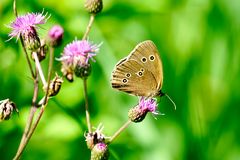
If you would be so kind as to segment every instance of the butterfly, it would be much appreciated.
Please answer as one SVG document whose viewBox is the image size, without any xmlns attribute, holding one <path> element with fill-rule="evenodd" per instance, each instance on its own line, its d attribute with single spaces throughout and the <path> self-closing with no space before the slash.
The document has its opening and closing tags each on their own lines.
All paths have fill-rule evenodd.
<svg viewBox="0 0 240 160">
<path fill-rule="evenodd" d="M 161 90 L 163 83 L 163 71 L 162 62 L 160 58 L 159 53 L 155 44 L 151 40 L 147 40 L 138 44 L 127 57 L 124 58 L 117 63 L 112 73 L 111 84 L 113 88 L 126 92 L 133 95 L 147 97 L 163 96 L 164 94 Z"/>
</svg>

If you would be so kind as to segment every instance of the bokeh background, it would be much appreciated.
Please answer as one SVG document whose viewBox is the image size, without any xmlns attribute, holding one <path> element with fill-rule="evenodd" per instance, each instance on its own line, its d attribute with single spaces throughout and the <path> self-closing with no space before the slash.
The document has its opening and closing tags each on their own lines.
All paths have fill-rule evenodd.
<svg viewBox="0 0 240 160">
<path fill-rule="evenodd" d="M 169 94 L 178 106 L 176 112 L 167 97 L 162 97 L 158 105 L 161 113 L 165 113 L 165 116 L 157 116 L 157 120 L 149 114 L 143 122 L 138 124 L 131 124 L 110 146 L 111 160 L 160 160 L 236 160 L 240 159 L 240 126 L 239 122 L 240 110 L 240 74 L 239 70 L 240 54 L 240 0 L 150 0 L 146 1 L 132 0 L 103 0 L 104 6 L 103 11 L 96 18 L 89 36 L 90 40 L 96 43 L 103 43 L 93 65 L 93 72 L 88 81 L 90 108 L 92 124 L 97 127 L 101 122 L 104 126 L 103 134 L 110 136 L 128 119 L 127 114 L 128 110 L 138 102 L 138 98 L 112 89 L 110 85 L 110 76 L 115 64 L 122 58 L 128 55 L 138 42 L 148 39 L 154 41 L 158 48 L 163 62 L 164 72 L 164 80 L 163 91 Z M 84 132 L 86 131 L 83 90 L 83 85 L 81 79 L 75 79 L 74 83 L 64 82 L 60 93 L 51 100 L 35 132 L 22 157 L 23 160 L 54 159 L 69 160 L 73 159 L 88 160 L 91 154 L 85 145 Z M 11 119 L 0 123 L 0 159 L 5 160 L 12 159 L 17 149 L 28 116 L 33 90 L 33 82 L 20 44 L 14 39 L 7 41 L 10 29 L 6 27 L 14 18 L 11 0 L 0 0 L 0 99 L 11 98 L 17 105 L 21 115 L 14 114 Z M 51 16 L 46 24 L 41 27 L 39 34 L 41 38 L 45 37 L 49 28 L 55 24 L 61 24 L 65 31 L 64 44 L 55 51 L 55 57 L 59 57 L 65 45 L 77 38 L 81 39 L 89 19 L 89 15 L 84 8 L 84 1 L 76 0 L 18 0 L 17 4 L 19 15 L 29 12 L 47 12 Z M 60 73 L 60 63 L 55 60 L 54 71 Z M 42 64 L 46 72 L 47 61 Z"/>
</svg>

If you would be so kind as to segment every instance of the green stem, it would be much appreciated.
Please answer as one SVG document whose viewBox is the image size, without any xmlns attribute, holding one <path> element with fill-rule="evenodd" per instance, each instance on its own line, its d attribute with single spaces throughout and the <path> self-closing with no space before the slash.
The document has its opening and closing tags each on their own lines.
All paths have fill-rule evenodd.
<svg viewBox="0 0 240 160">
<path fill-rule="evenodd" d="M 23 135 L 20 143 L 16 154 L 14 158 L 14 160 L 18 160 L 19 159 L 27 144 L 26 142 L 28 134 L 29 134 L 30 129 L 32 125 L 33 119 L 36 112 L 37 107 L 35 106 L 37 105 L 36 102 L 37 100 L 39 87 L 38 86 L 38 73 L 37 75 L 36 73 L 36 77 L 34 81 L 34 91 L 33 95 L 32 104 L 26 126 L 25 127 Z M 35 72 L 37 73 L 37 71 Z"/>
<path fill-rule="evenodd" d="M 44 112 L 45 108 L 45 106 L 42 106 L 37 118 L 36 119 L 36 120 L 33 125 L 30 129 L 29 132 L 26 136 L 26 137 L 23 141 L 21 146 L 21 150 L 19 150 L 19 153 L 18 151 L 16 155 L 13 159 L 13 160 L 17 160 L 21 158 L 20 157 L 22 153 L 26 147 L 30 139 L 38 124 Z"/>
<path fill-rule="evenodd" d="M 92 130 L 90 119 L 90 116 L 88 104 L 87 89 L 87 80 L 85 77 L 83 80 L 84 91 L 85 103 L 86 120 L 88 128 L 88 132 L 90 132 L 91 134 Z"/>
<path fill-rule="evenodd" d="M 16 0 L 14 0 L 13 3 L 13 11 L 15 16 L 18 17 L 17 9 L 16 4 Z"/>
<path fill-rule="evenodd" d="M 17 152 L 14 158 L 12 159 L 17 160 L 18 160 L 22 154 L 23 150 L 25 149 L 26 143 L 25 144 L 27 136 L 31 127 L 34 115 L 36 111 L 36 108 L 35 107 L 31 107 L 29 117 L 24 131 L 19 147 Z"/>
<path fill-rule="evenodd" d="M 44 100 L 43 104 L 45 105 L 47 103 L 48 99 L 48 95 L 51 78 L 52 72 L 53 61 L 54 59 L 54 53 L 53 55 L 54 51 L 54 48 L 52 47 L 50 47 L 50 54 L 49 61 L 48 72 L 47 87 Z"/>
<path fill-rule="evenodd" d="M 42 79 L 43 83 L 45 83 L 44 85 L 47 85 L 48 88 L 47 89 L 44 101 L 40 111 L 33 125 L 32 126 L 33 119 L 37 106 L 36 102 L 38 93 L 38 81 L 36 81 L 38 78 L 38 76 L 37 76 L 35 80 L 33 102 L 33 107 L 31 107 L 30 115 L 28 120 L 27 123 L 22 139 L 20 143 L 19 148 L 16 155 L 15 154 L 14 160 L 18 160 L 26 147 L 39 122 L 41 118 L 43 113 L 44 113 L 45 107 L 47 104 L 48 97 L 47 99 L 48 90 L 51 78 L 52 67 L 53 61 L 53 49 L 51 49 L 50 52 L 49 64 L 48 75 L 48 83 L 46 83 L 41 67 L 37 57 L 36 53 L 33 53 L 34 58 L 36 63 L 36 69 L 40 75 L 40 76 Z M 39 74 L 35 74 L 37 75 Z"/>
<path fill-rule="evenodd" d="M 85 104 L 86 120 L 88 128 L 88 132 L 92 132 L 92 129 L 90 120 L 90 116 L 88 104 L 87 89 L 87 79 L 85 79 L 87 78 L 83 79 L 84 90 Z M 91 14 L 89 22 L 87 28 L 83 37 L 82 40 L 86 40 L 87 37 L 91 29 L 93 22 L 94 22 L 95 14 Z"/>
<path fill-rule="evenodd" d="M 109 144 L 120 135 L 120 133 L 126 129 L 129 125 L 131 122 L 131 120 L 128 120 L 120 129 L 119 127 L 119 131 L 118 129 L 111 138 L 108 143 Z"/>
<path fill-rule="evenodd" d="M 38 124 L 45 110 L 46 105 L 42 105 L 42 106 L 38 115 L 35 122 L 31 128 L 28 135 L 27 134 L 26 145 L 30 139 Z"/>
<path fill-rule="evenodd" d="M 87 37 L 91 29 L 93 22 L 94 22 L 95 14 L 91 14 L 89 22 L 85 33 L 82 39 L 82 40 L 86 40 Z"/>
</svg>

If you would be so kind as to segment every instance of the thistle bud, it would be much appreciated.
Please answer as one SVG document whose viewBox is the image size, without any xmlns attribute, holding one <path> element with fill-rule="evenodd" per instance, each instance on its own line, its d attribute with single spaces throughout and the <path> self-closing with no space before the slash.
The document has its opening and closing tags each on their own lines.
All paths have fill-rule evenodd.
<svg viewBox="0 0 240 160">
<path fill-rule="evenodd" d="M 55 47 L 59 46 L 62 42 L 64 30 L 63 29 L 60 25 L 56 25 L 54 26 L 50 29 L 48 33 L 49 41 L 50 46 Z"/>
<path fill-rule="evenodd" d="M 60 90 L 62 82 L 63 82 L 62 78 L 57 75 L 56 75 L 52 81 L 51 81 L 49 86 L 48 95 L 49 97 L 57 95 Z M 46 92 L 47 88 L 46 87 L 48 86 L 45 86 L 44 89 Z"/>
<path fill-rule="evenodd" d="M 157 108 L 157 104 L 155 100 L 153 99 L 146 99 L 143 97 L 141 97 L 138 105 L 134 107 L 129 110 L 128 115 L 129 119 L 133 122 L 141 122 L 146 116 L 148 112 L 150 112 L 154 114 L 158 114 L 156 110 Z"/>
<path fill-rule="evenodd" d="M 147 113 L 147 112 L 146 110 L 142 110 L 138 105 L 134 107 L 129 110 L 128 115 L 129 119 L 133 122 L 137 122 L 135 123 L 140 122 L 145 118 L 145 117 Z"/>
<path fill-rule="evenodd" d="M 85 3 L 85 7 L 88 12 L 92 14 L 96 14 L 100 12 L 101 12 L 101 11 L 103 7 L 103 5 L 102 0 L 86 0 Z"/>
<path fill-rule="evenodd" d="M 0 101 L 0 121 L 4 120 L 8 120 L 11 116 L 12 112 L 14 111 L 18 112 L 16 105 L 11 101 L 9 99 L 5 99 L 5 100 Z"/>
<path fill-rule="evenodd" d="M 109 156 L 109 152 L 108 147 L 105 143 L 99 142 L 101 143 L 97 143 L 93 148 L 91 151 L 91 160 L 108 160 Z"/>
</svg>

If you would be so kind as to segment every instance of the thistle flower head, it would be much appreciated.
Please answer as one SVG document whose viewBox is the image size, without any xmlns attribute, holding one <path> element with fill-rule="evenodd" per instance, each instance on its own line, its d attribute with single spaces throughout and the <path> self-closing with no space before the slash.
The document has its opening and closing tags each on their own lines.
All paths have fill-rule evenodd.
<svg viewBox="0 0 240 160">
<path fill-rule="evenodd" d="M 145 117 L 148 112 L 150 112 L 156 115 L 157 113 L 158 115 L 157 108 L 157 104 L 156 100 L 151 98 L 152 99 L 146 99 L 143 97 L 141 97 L 139 101 L 138 105 L 130 109 L 128 113 L 128 116 L 132 122 L 141 122 Z"/>
<path fill-rule="evenodd" d="M 38 37 L 37 30 L 36 30 L 38 26 L 37 25 L 46 23 L 47 20 L 46 15 L 48 14 L 43 15 L 43 11 L 42 13 L 29 13 L 23 16 L 20 16 L 16 18 L 16 20 L 11 23 L 9 27 L 12 29 L 12 30 L 9 35 L 10 39 L 14 38 L 15 36 L 18 40 L 21 35 L 22 37 L 25 47 L 32 51 L 37 52 L 41 46 L 40 38 Z"/>
<path fill-rule="evenodd" d="M 78 76 L 82 78 L 87 76 L 89 75 L 91 70 L 90 69 L 89 59 L 92 59 L 94 62 L 93 57 L 95 56 L 99 49 L 100 45 L 93 44 L 90 42 L 86 40 L 74 40 L 73 42 L 69 44 L 65 47 L 62 55 L 58 60 L 62 62 L 62 66 L 68 69 L 61 69 L 64 70 L 68 70 L 68 73 L 70 68 Z"/>
<path fill-rule="evenodd" d="M 55 25 L 49 30 L 48 35 L 50 43 L 50 45 L 55 47 L 61 44 L 63 36 L 64 31 L 62 27 L 59 25 Z"/>
<path fill-rule="evenodd" d="M 9 27 L 12 29 L 11 33 L 9 35 L 11 38 L 16 37 L 18 39 L 22 33 L 23 36 L 24 35 L 28 33 L 28 32 L 32 30 L 32 28 L 36 28 L 37 26 L 37 25 L 46 23 L 46 22 L 48 18 L 46 18 L 47 14 L 43 15 L 43 11 L 42 13 L 29 13 L 25 15 L 17 17 L 16 20 L 11 23 Z"/>
<path fill-rule="evenodd" d="M 92 43 L 86 40 L 75 40 L 69 44 L 65 47 L 61 58 L 59 58 L 59 60 L 71 66 L 74 66 L 78 64 L 87 64 L 89 60 L 89 58 L 96 56 L 96 51 L 97 53 L 99 49 L 99 45 L 92 44 Z"/>
<path fill-rule="evenodd" d="M 139 104 L 140 109 L 145 111 L 150 112 L 154 114 L 158 114 L 157 110 L 156 112 L 157 108 L 157 105 L 156 100 L 151 98 L 152 99 L 146 99 L 143 97 L 141 97 L 138 106 Z"/>
</svg>

